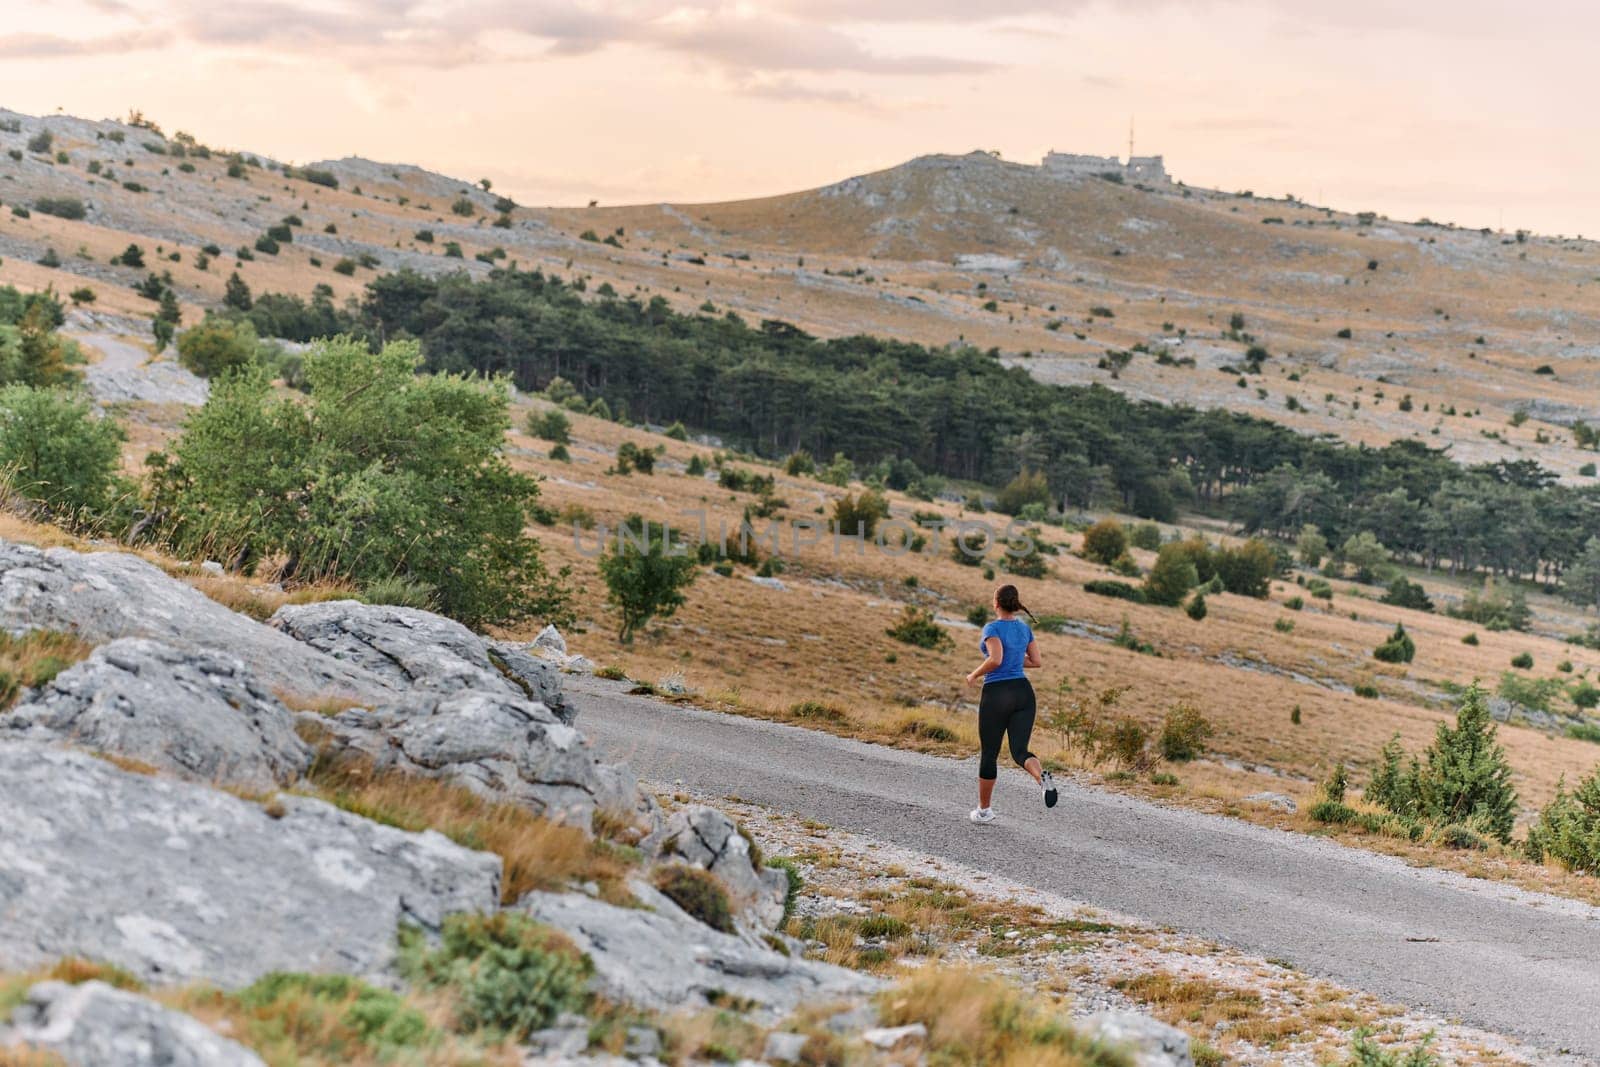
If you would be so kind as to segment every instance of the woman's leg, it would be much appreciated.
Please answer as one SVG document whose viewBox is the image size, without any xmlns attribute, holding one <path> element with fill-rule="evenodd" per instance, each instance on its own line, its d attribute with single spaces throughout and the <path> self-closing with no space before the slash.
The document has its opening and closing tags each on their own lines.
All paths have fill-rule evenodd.
<svg viewBox="0 0 1600 1067">
<path fill-rule="evenodd" d="M 1006 725 L 1012 758 L 1037 782 L 1042 785 L 1042 765 L 1036 756 L 1029 751 L 1029 743 L 1036 716 L 1036 703 L 1031 685 L 1025 682 L 1027 686 L 1025 697 L 1018 700 L 1018 705 L 1012 712 Z"/>
<path fill-rule="evenodd" d="M 980 762 L 978 774 L 979 808 L 989 808 L 998 772 L 997 761 L 1006 730 L 1010 710 L 996 684 L 985 685 L 980 701 L 978 725 L 980 741 Z"/>
</svg>

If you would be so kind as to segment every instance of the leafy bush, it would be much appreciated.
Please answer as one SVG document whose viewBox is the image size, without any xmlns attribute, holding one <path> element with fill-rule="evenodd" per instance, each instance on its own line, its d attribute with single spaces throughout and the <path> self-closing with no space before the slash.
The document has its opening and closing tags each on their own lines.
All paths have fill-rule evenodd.
<svg viewBox="0 0 1600 1067">
<path fill-rule="evenodd" d="M 599 563 L 600 574 L 608 589 L 608 601 L 620 614 L 618 640 L 630 645 L 637 630 L 654 617 L 670 618 L 686 600 L 682 591 L 694 581 L 697 564 L 692 556 L 674 553 L 667 544 L 668 532 L 665 526 L 631 515 L 618 530 L 615 544 L 606 551 Z"/>
<path fill-rule="evenodd" d="M 463 195 L 457 198 L 451 205 L 451 209 L 454 214 L 464 217 L 471 217 L 475 212 L 475 207 L 472 201 L 469 197 Z"/>
<path fill-rule="evenodd" d="M 1434 606 L 1421 584 L 1411 582 L 1401 576 L 1390 584 L 1387 592 L 1380 602 L 1388 605 L 1428 612 L 1433 611 Z"/>
<path fill-rule="evenodd" d="M 1214 734 L 1214 728 L 1198 709 L 1186 703 L 1180 703 L 1169 710 L 1164 719 L 1158 745 L 1162 757 L 1170 762 L 1186 762 L 1197 757 L 1204 752 L 1206 740 Z"/>
<path fill-rule="evenodd" d="M 1278 567 L 1278 558 L 1270 545 L 1259 539 L 1252 538 L 1241 545 L 1218 548 L 1212 555 L 1217 576 L 1221 578 L 1227 592 L 1257 598 L 1265 598 L 1270 590 L 1270 582 Z"/>
<path fill-rule="evenodd" d="M 526 430 L 531 436 L 558 444 L 569 444 L 571 440 L 571 421 L 565 413 L 557 407 L 543 411 L 530 411 L 526 419 Z"/>
<path fill-rule="evenodd" d="M 115 422 L 98 414 L 87 398 L 59 390 L 13 385 L 0 388 L 0 488 L 25 501 L 45 517 L 73 523 L 88 523 L 108 515 L 124 487 L 118 475 L 124 433 Z"/>
<path fill-rule="evenodd" d="M 1534 665 L 1534 659 L 1531 653 L 1525 651 L 1519 653 L 1511 659 L 1511 667 L 1529 671 Z"/>
<path fill-rule="evenodd" d="M 1085 591 L 1097 595 L 1126 600 L 1136 603 L 1146 603 L 1146 595 L 1143 589 L 1125 582 L 1110 580 L 1094 580 L 1084 583 Z"/>
<path fill-rule="evenodd" d="M 1323 578 L 1314 577 L 1307 581 L 1306 586 L 1307 592 L 1313 597 L 1329 601 L 1333 600 L 1333 591 L 1331 585 Z"/>
<path fill-rule="evenodd" d="M 1162 546 L 1162 539 L 1160 527 L 1156 523 L 1150 522 L 1141 522 L 1133 526 L 1128 532 L 1128 543 L 1133 547 L 1148 551 L 1158 551 Z"/>
<path fill-rule="evenodd" d="M 1274 630 L 1279 633 L 1287 634 L 1293 632 L 1296 625 L 1295 620 L 1285 617 L 1281 617 L 1274 620 Z"/>
<path fill-rule="evenodd" d="M 1202 621 L 1208 616 L 1208 607 L 1203 592 L 1196 592 L 1184 607 L 1186 614 L 1194 621 Z"/>
<path fill-rule="evenodd" d="M 43 214 L 70 220 L 83 220 L 86 216 L 86 207 L 80 199 L 73 197 L 40 197 L 33 202 L 33 209 Z"/>
<path fill-rule="evenodd" d="M 1351 1054 L 1344 1067 L 1443 1067 L 1444 1060 L 1429 1050 L 1432 1039 L 1431 1033 L 1410 1049 L 1388 1049 L 1372 1041 L 1369 1030 L 1357 1030 L 1353 1038 Z M 1377 260 L 1369 261 L 1369 269 L 1376 269 Z"/>
<path fill-rule="evenodd" d="M 1176 542 L 1161 547 L 1156 560 L 1144 584 L 1144 591 L 1147 602 L 1164 606 L 1177 606 L 1199 581 L 1196 568 L 1183 548 Z"/>
<path fill-rule="evenodd" d="M 305 353 L 303 367 L 310 398 L 278 397 L 261 369 L 215 381 L 207 404 L 191 415 L 169 454 L 155 453 L 147 460 L 149 507 L 166 518 L 159 533 L 181 554 L 234 560 L 245 569 L 276 556 L 280 581 L 344 577 L 359 584 L 400 575 L 437 590 L 441 611 L 470 624 L 541 617 L 558 623 L 570 619 L 564 596 L 543 566 L 537 541 L 523 534 L 539 495 L 535 479 L 511 470 L 502 453 L 508 420 L 506 394 L 498 384 L 445 375 L 421 378 L 414 373 L 420 356 L 415 342 L 394 342 L 375 353 L 359 342 L 343 338 L 320 343 Z"/>
<path fill-rule="evenodd" d="M 1397 623 L 1394 632 L 1374 650 L 1373 656 L 1380 661 L 1390 663 L 1412 663 L 1415 653 L 1415 642 L 1405 630 L 1403 624 Z"/>
<path fill-rule="evenodd" d="M 1084 534 L 1082 550 L 1085 558 L 1108 566 L 1127 551 L 1128 543 L 1127 534 L 1122 524 L 1113 519 L 1108 518 L 1099 521 L 1089 527 Z"/>
<path fill-rule="evenodd" d="M 1284 602 L 1285 609 L 1293 611 L 1302 611 L 1304 607 L 1304 598 L 1298 595 L 1287 598 Z"/>
<path fill-rule="evenodd" d="M 951 638 L 937 622 L 931 611 L 907 604 L 895 624 L 885 631 L 887 635 L 898 641 L 921 648 L 938 650 L 953 646 Z"/>
<path fill-rule="evenodd" d="M 39 154 L 48 153 L 53 145 L 53 134 L 47 129 L 42 129 L 28 140 L 27 145 L 28 151 Z"/>
<path fill-rule="evenodd" d="M 256 362 L 260 346 L 254 327 L 248 320 L 233 321 L 209 315 L 201 324 L 186 331 L 179 336 L 177 346 L 180 364 L 201 377 L 212 378 L 248 368 Z"/>
<path fill-rule="evenodd" d="M 1475 632 L 1469 632 L 1461 638 L 1461 643 L 1470 646 L 1479 646 L 1480 640 Z"/>
<path fill-rule="evenodd" d="M 660 867 L 654 877 L 654 886 L 686 913 L 713 929 L 730 934 L 734 932 L 733 913 L 727 891 L 716 876 L 702 868 L 680 863 L 672 863 Z"/>
<path fill-rule="evenodd" d="M 1577 683 L 1570 691 L 1569 696 L 1574 706 L 1582 710 L 1591 710 L 1600 704 L 1600 688 L 1585 680 Z"/>
<path fill-rule="evenodd" d="M 506 911 L 491 915 L 457 914 L 444 918 L 438 948 L 429 949 L 421 932 L 412 927 L 403 927 L 398 965 L 402 975 L 416 985 L 449 990 L 457 1002 L 456 1028 L 463 1032 L 481 1031 L 522 1041 L 532 1031 L 550 1026 L 562 1012 L 580 1010 L 588 1001 L 587 984 L 593 966 L 559 933 L 517 912 Z"/>
<path fill-rule="evenodd" d="M 986 624 L 992 616 L 992 612 L 988 606 L 979 604 L 972 607 L 966 612 L 966 620 L 972 625 L 980 628 Z"/>
<path fill-rule="evenodd" d="M 1485 693 L 1475 684 L 1466 692 L 1454 725 L 1439 723 L 1434 742 L 1419 759 L 1413 755 L 1408 762 L 1396 736 L 1382 748 L 1379 765 L 1368 787 L 1366 799 L 1402 816 L 1424 820 L 1439 826 L 1461 824 L 1508 842 L 1516 813 L 1516 793 L 1511 784 L 1511 771 L 1502 747 L 1496 741 L 1497 728 L 1490 717 Z"/>
<path fill-rule="evenodd" d="M 1117 719 L 1100 734 L 1095 753 L 1098 761 L 1115 763 L 1125 770 L 1142 770 L 1149 762 L 1147 747 L 1149 738 L 1147 728 L 1135 718 L 1123 716 Z"/>
<path fill-rule="evenodd" d="M 847 494 L 834 503 L 833 518 L 836 530 L 842 535 L 853 536 L 859 532 L 863 537 L 869 539 L 874 535 L 878 522 L 889 515 L 889 504 L 881 494 L 869 489 L 864 489 L 858 494 Z"/>
<path fill-rule="evenodd" d="M 1459 607 L 1446 607 L 1447 614 L 1483 625 L 1492 632 L 1511 630 L 1522 631 L 1527 629 L 1531 616 L 1523 590 L 1513 587 L 1508 591 L 1491 579 L 1486 581 L 1483 590 L 1468 593 Z"/>
<path fill-rule="evenodd" d="M 1135 578 L 1140 576 L 1141 570 L 1137 563 L 1129 553 L 1125 551 L 1110 564 L 1112 571 L 1124 577 Z"/>
<path fill-rule="evenodd" d="M 1502 672 L 1497 695 L 1525 708 L 1549 712 L 1554 700 L 1562 694 L 1563 686 L 1559 679 L 1542 679 L 1526 678 L 1510 671 Z"/>
<path fill-rule="evenodd" d="M 1568 793 L 1563 780 L 1551 802 L 1543 808 L 1536 823 L 1529 828 L 1527 848 L 1530 857 L 1539 862 L 1551 858 L 1570 870 L 1588 874 L 1600 874 L 1600 770 L 1580 781 L 1575 792 Z"/>
<path fill-rule="evenodd" d="M 414 1057 L 440 1045 L 445 1038 L 419 1009 L 407 1005 L 398 994 L 347 976 L 272 972 L 236 993 L 201 993 L 225 1011 L 229 1000 L 244 1012 L 244 1039 L 276 1062 L 386 1062 Z"/>
<path fill-rule="evenodd" d="M 1051 502 L 1051 495 L 1045 475 L 1041 472 L 1024 469 L 997 493 L 996 509 L 1010 515 L 1019 515 L 1025 506 L 1032 504 L 1047 505 Z"/>
</svg>

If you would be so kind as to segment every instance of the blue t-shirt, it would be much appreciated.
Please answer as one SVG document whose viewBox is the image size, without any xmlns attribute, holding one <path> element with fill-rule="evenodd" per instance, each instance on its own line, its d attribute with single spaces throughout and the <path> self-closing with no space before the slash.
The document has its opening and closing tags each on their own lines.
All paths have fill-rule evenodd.
<svg viewBox="0 0 1600 1067">
<path fill-rule="evenodd" d="M 979 648 L 987 654 L 986 642 L 991 637 L 999 637 L 1002 647 L 1002 660 L 1000 666 L 985 676 L 985 683 L 996 681 L 1019 679 L 1025 677 L 1023 665 L 1026 649 L 1034 639 L 1031 628 L 1019 619 L 995 619 L 984 626 Z"/>
</svg>

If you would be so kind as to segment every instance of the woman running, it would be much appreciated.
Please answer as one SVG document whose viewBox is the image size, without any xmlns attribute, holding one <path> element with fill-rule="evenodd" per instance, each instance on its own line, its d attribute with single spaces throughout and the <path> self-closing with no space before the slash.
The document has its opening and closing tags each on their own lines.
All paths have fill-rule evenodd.
<svg viewBox="0 0 1600 1067">
<path fill-rule="evenodd" d="M 979 806 L 969 814 L 974 823 L 991 823 L 995 817 L 990 804 L 997 776 L 997 761 L 1003 737 L 1008 738 L 1011 757 L 1041 786 L 1045 806 L 1054 808 L 1058 796 L 1050 774 L 1028 748 L 1036 711 L 1035 693 L 1023 670 L 1042 666 L 1038 645 L 1029 625 L 1015 617 L 1020 611 L 1032 619 L 1032 614 L 1020 601 L 1017 587 L 1007 584 L 996 589 L 993 602 L 998 617 L 984 626 L 980 643 L 986 659 L 966 677 L 968 686 L 983 682 L 979 710 L 980 762 L 978 776 Z"/>
</svg>

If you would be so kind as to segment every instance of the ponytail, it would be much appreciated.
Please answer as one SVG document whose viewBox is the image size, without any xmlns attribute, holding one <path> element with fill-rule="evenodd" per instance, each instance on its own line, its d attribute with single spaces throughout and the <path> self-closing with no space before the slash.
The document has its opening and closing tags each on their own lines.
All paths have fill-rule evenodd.
<svg viewBox="0 0 1600 1067">
<path fill-rule="evenodd" d="M 1020 611 L 1028 616 L 1030 620 L 1036 623 L 1036 619 L 1032 612 L 1021 602 L 1017 588 L 1013 585 L 1008 584 L 1000 587 L 995 594 L 996 601 L 999 607 L 1006 612 L 1014 614 Z"/>
</svg>

